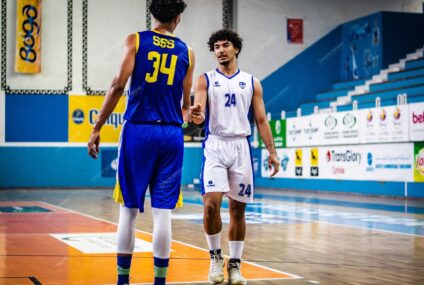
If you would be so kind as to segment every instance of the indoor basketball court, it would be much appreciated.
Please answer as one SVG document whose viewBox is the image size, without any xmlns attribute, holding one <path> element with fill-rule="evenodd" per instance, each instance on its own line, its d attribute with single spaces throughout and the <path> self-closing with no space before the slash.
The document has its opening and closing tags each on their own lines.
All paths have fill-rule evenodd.
<svg viewBox="0 0 424 285">
<path fill-rule="evenodd" d="M 270 154 L 254 120 L 249 119 L 251 134 L 247 136 L 251 156 L 245 158 L 254 176 L 254 200 L 245 209 L 246 231 L 241 270 L 249 285 L 317 284 L 342 285 L 393 284 L 424 285 L 424 1 L 277 0 L 184 0 L 187 5 L 174 35 L 184 40 L 193 50 L 196 59 L 190 103 L 194 103 L 194 82 L 207 71 L 217 68 L 217 59 L 207 45 L 211 33 L 223 28 L 236 31 L 243 40 L 243 48 L 237 60 L 240 68 L 257 78 L 263 89 L 263 100 L 278 159 L 279 172 L 271 178 Z M 125 120 L 129 84 L 101 131 L 100 151 L 97 160 L 87 154 L 87 143 L 94 125 L 99 120 L 105 96 L 118 70 L 126 37 L 138 31 L 152 30 L 156 22 L 149 11 L 150 0 L 1 0 L 0 181 L 0 285 L 117 285 L 117 232 L 120 210 L 113 198 L 118 166 L 118 143 Z M 184 152 L 181 185 L 183 205 L 172 211 L 172 242 L 166 284 L 208 284 L 210 256 L 203 223 L 202 182 L 214 187 L 217 180 L 204 179 L 204 151 L 210 122 L 197 125 L 191 121 L 183 130 Z M 131 285 L 154 284 L 153 235 L 153 214 L 150 195 L 147 190 L 144 214 L 137 214 L 134 252 L 129 280 Z M 230 221 L 230 204 L 225 196 L 221 206 L 223 258 L 229 263 L 228 229 Z M 159 71 L 167 75 L 172 72 L 165 59 Z M 251 195 L 250 189 L 243 184 L 239 195 Z M 226 107 L 236 106 L 229 93 Z M 244 90 L 249 83 L 241 81 L 234 83 Z M 211 88 L 220 87 L 223 82 L 211 81 Z M 228 284 L 228 272 L 224 270 L 224 284 Z"/>
</svg>

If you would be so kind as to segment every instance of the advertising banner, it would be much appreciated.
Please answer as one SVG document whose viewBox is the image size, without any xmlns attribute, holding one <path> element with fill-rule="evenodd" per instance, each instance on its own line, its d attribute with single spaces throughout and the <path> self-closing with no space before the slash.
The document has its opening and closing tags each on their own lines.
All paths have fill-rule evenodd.
<svg viewBox="0 0 424 285">
<path fill-rule="evenodd" d="M 402 143 L 400 144 L 385 144 L 359 145 L 331 147 L 322 148 L 321 155 L 326 158 L 320 161 L 320 173 L 322 178 L 336 179 L 357 180 L 386 181 L 412 181 L 413 155 L 413 145 L 409 143 Z"/>
<path fill-rule="evenodd" d="M 319 157 L 318 148 L 286 148 L 284 149 L 277 149 L 277 154 L 279 158 L 280 164 L 280 171 L 273 177 L 278 178 L 311 178 L 318 177 L 319 173 Z M 271 171 L 268 167 L 268 154 L 267 150 L 263 149 L 262 152 L 262 164 L 261 168 L 262 177 L 270 177 Z"/>
<path fill-rule="evenodd" d="M 419 142 L 421 143 L 415 143 L 414 146 L 414 181 L 417 182 L 424 182 L 424 142 Z"/>
<path fill-rule="evenodd" d="M 409 135 L 410 141 L 424 141 L 424 103 L 417 103 L 415 104 L 409 104 L 409 124 L 410 128 L 409 129 Z"/>
<path fill-rule="evenodd" d="M 17 0 L 17 11 L 16 34 L 15 71 L 19 73 L 39 73 L 41 70 L 41 5 L 42 0 Z"/>
<path fill-rule="evenodd" d="M 381 144 L 359 145 L 312 147 L 277 149 L 277 153 L 280 160 L 280 172 L 274 177 L 281 178 L 303 178 L 312 179 L 316 178 L 327 179 L 385 181 L 413 181 L 413 165 L 414 163 L 413 144 L 409 143 L 403 143 L 399 144 Z M 262 177 L 269 177 L 270 172 L 267 165 L 268 151 L 262 150 Z M 419 163 L 416 169 L 420 169 Z M 424 158 L 424 149 L 422 155 Z"/>
<path fill-rule="evenodd" d="M 289 118 L 286 120 L 287 138 L 287 147 L 307 146 L 319 144 L 320 133 L 322 130 L 322 115 L 312 115 L 310 116 L 306 116 L 293 118 Z"/>
<path fill-rule="evenodd" d="M 321 114 L 287 119 L 287 147 L 306 146 L 333 145 L 350 144 L 355 144 L 360 142 L 360 133 L 359 112 L 340 112 L 325 114 Z"/>
<path fill-rule="evenodd" d="M 280 164 L 280 171 L 276 174 L 275 178 L 302 178 L 304 165 L 303 166 L 303 162 L 302 149 L 288 148 L 277 148 L 277 154 L 279 158 Z M 261 171 L 262 177 L 269 177 L 272 171 L 268 167 L 268 152 L 266 149 L 262 149 L 261 158 L 262 156 Z"/>
<path fill-rule="evenodd" d="M 286 147 L 286 120 L 271 120 L 269 122 L 271 130 L 275 145 L 276 148 Z M 258 137 L 259 147 L 264 148 L 266 147 L 260 136 L 259 131 L 258 133 Z"/>
<path fill-rule="evenodd" d="M 388 142 L 404 142 L 409 141 L 409 127 L 408 116 L 409 114 L 408 105 L 401 105 L 397 106 L 393 106 L 360 110 L 361 114 L 361 143 Z"/>
<path fill-rule="evenodd" d="M 320 136 L 317 145 L 330 145 L 351 144 L 355 144 L 360 142 L 360 132 L 359 111 L 349 111 L 347 112 L 339 112 L 327 114 L 319 115 L 322 119 L 319 119 L 321 132 L 319 134 Z"/>
<path fill-rule="evenodd" d="M 84 96 L 70 95 L 69 98 L 68 127 L 68 142 L 87 142 L 93 127 L 98 117 L 104 100 L 104 96 Z M 113 112 L 107 120 L 101 131 L 101 142 L 114 143 L 118 143 L 122 125 L 124 121 L 123 117 L 125 109 L 125 97 L 122 96 Z"/>
</svg>

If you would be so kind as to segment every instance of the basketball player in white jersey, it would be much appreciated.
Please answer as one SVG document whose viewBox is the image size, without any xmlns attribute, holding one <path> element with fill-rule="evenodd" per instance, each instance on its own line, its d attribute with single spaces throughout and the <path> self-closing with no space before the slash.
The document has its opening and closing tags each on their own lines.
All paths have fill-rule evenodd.
<svg viewBox="0 0 424 285">
<path fill-rule="evenodd" d="M 221 253 L 221 235 L 222 223 L 220 213 L 221 205 L 224 193 L 229 199 L 230 222 L 228 232 L 230 256 L 227 268 L 229 284 L 247 284 L 246 279 L 241 275 L 240 266 L 246 230 L 245 219 L 245 213 L 246 203 L 253 202 L 254 187 L 253 182 L 253 170 L 249 139 L 251 128 L 248 117 L 252 107 L 258 130 L 269 152 L 269 167 L 273 170 L 272 177 L 279 171 L 279 164 L 269 124 L 266 117 L 261 85 L 259 81 L 251 75 L 238 69 L 237 58 L 242 48 L 242 40 L 237 33 L 229 30 L 221 30 L 212 34 L 208 43 L 210 50 L 214 52 L 218 62 L 219 67 L 202 75 L 198 78 L 195 90 L 195 102 L 190 111 L 190 119 L 197 124 L 205 123 L 204 159 L 201 176 L 201 184 L 204 206 L 204 228 L 210 252 L 211 260 L 208 278 L 211 284 L 221 284 L 224 280 L 224 260 Z"/>
</svg>

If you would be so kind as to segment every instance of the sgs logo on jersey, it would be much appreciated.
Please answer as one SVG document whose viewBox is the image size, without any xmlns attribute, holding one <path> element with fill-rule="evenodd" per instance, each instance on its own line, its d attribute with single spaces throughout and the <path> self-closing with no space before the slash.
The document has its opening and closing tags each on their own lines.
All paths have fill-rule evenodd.
<svg viewBox="0 0 424 285">
<path fill-rule="evenodd" d="M 22 60 L 32 63 L 36 61 L 38 56 L 37 52 L 34 48 L 36 41 L 35 37 L 37 37 L 40 33 L 40 28 L 38 22 L 38 13 L 37 8 L 31 5 L 25 5 L 22 10 L 23 21 L 20 28 L 22 32 L 22 38 L 23 46 L 19 50 L 19 55 Z"/>
<path fill-rule="evenodd" d="M 153 44 L 162 48 L 166 48 L 173 49 L 175 47 L 175 43 L 174 40 L 163 38 L 157 36 L 153 36 Z"/>
</svg>

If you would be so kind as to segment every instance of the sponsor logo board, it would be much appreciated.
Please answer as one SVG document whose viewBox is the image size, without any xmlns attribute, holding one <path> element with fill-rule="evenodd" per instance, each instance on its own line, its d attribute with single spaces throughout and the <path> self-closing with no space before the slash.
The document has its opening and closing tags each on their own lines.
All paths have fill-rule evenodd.
<svg viewBox="0 0 424 285">
<path fill-rule="evenodd" d="M 417 103 L 415 104 L 410 104 L 409 107 L 409 136 L 411 141 L 424 141 L 424 103 Z"/>
</svg>

